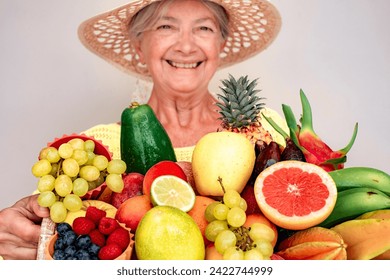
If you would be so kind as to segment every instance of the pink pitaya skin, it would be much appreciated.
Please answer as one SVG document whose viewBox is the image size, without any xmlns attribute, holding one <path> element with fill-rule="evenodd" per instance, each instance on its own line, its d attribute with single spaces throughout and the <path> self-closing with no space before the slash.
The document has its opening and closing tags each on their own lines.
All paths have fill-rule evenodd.
<svg viewBox="0 0 390 280">
<path fill-rule="evenodd" d="M 317 165 L 328 171 L 344 168 L 344 164 L 346 161 L 347 154 L 352 147 L 356 138 L 358 129 L 358 125 L 356 122 L 354 129 L 353 134 L 348 144 L 342 149 L 334 151 L 313 131 L 312 114 L 310 103 L 304 93 L 301 89 L 300 95 L 303 112 L 300 120 L 301 124 L 298 124 L 290 107 L 284 104 L 282 106 L 286 121 L 290 131 L 289 135 L 278 126 L 273 120 L 268 118 L 263 115 L 271 125 L 277 131 L 286 138 L 290 138 L 303 153 L 307 162 Z"/>
</svg>

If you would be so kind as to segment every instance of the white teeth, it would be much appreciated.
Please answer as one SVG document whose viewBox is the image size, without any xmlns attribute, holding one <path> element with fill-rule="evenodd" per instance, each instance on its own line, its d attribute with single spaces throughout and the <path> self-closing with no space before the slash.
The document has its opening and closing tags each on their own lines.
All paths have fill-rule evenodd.
<svg viewBox="0 0 390 280">
<path fill-rule="evenodd" d="M 197 67 L 197 63 L 181 63 L 170 61 L 169 61 L 171 65 L 177 68 L 181 68 L 190 69 L 195 68 Z"/>
</svg>

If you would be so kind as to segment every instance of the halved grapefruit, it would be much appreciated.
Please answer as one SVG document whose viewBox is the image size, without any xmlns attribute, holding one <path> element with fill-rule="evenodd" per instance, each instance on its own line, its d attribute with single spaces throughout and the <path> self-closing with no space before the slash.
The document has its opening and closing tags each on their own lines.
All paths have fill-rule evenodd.
<svg viewBox="0 0 390 280">
<path fill-rule="evenodd" d="M 316 225 L 320 223 L 328 217 L 334 208 L 337 198 L 337 188 L 334 181 L 331 177 L 325 170 L 314 164 L 299 161 L 289 160 L 275 163 L 261 172 L 256 179 L 254 186 L 254 191 L 256 200 L 263 214 L 272 222 L 276 225 L 282 228 L 292 230 L 302 230 Z"/>
</svg>

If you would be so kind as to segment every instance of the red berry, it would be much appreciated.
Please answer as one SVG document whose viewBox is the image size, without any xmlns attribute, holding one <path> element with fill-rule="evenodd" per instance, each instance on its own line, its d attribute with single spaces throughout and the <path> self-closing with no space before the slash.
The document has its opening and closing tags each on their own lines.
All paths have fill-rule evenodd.
<svg viewBox="0 0 390 280">
<path fill-rule="evenodd" d="M 95 223 L 91 220 L 85 217 L 77 217 L 73 222 L 73 231 L 78 235 L 85 235 L 89 234 L 92 230 L 96 228 L 96 227 Z"/>
<path fill-rule="evenodd" d="M 94 229 L 89 233 L 90 239 L 91 237 L 91 242 L 99 246 L 99 247 L 103 247 L 106 243 L 106 239 L 105 235 L 101 233 L 98 229 Z"/>
<path fill-rule="evenodd" d="M 94 220 L 95 225 L 98 225 L 101 218 L 106 216 L 106 212 L 105 211 L 98 208 L 94 206 L 88 206 L 85 217 L 91 219 L 93 222 Z"/>
<path fill-rule="evenodd" d="M 116 258 L 122 254 L 122 250 L 118 244 L 113 243 L 113 244 L 106 245 L 104 246 L 99 250 L 98 257 L 101 260 L 112 260 Z"/>
<path fill-rule="evenodd" d="M 120 226 L 116 219 L 108 217 L 104 217 L 100 219 L 100 220 L 98 228 L 100 232 L 106 235 L 108 235 L 112 233 L 116 228 L 120 227 Z"/>
<path fill-rule="evenodd" d="M 113 244 L 113 243 L 117 244 L 122 248 L 120 249 L 125 250 L 129 244 L 130 240 L 129 231 L 123 228 L 123 227 L 119 227 L 116 229 L 107 237 L 106 244 Z"/>
<path fill-rule="evenodd" d="M 130 173 L 123 175 L 124 188 L 123 189 L 120 193 L 114 192 L 112 193 L 111 198 L 111 203 L 115 208 L 119 208 L 120 205 L 126 200 L 130 198 L 135 196 L 142 195 L 142 192 L 144 175 L 136 172 L 130 172 Z"/>
</svg>

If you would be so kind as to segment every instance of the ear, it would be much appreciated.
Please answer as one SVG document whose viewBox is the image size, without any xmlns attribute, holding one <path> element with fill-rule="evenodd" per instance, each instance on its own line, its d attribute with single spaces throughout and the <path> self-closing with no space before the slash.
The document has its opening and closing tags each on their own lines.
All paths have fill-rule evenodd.
<svg viewBox="0 0 390 280">
<path fill-rule="evenodd" d="M 139 61 L 143 64 L 145 64 L 144 56 L 141 46 L 141 44 L 140 40 L 137 40 L 134 42 L 134 46 L 136 53 L 139 57 Z"/>
</svg>

